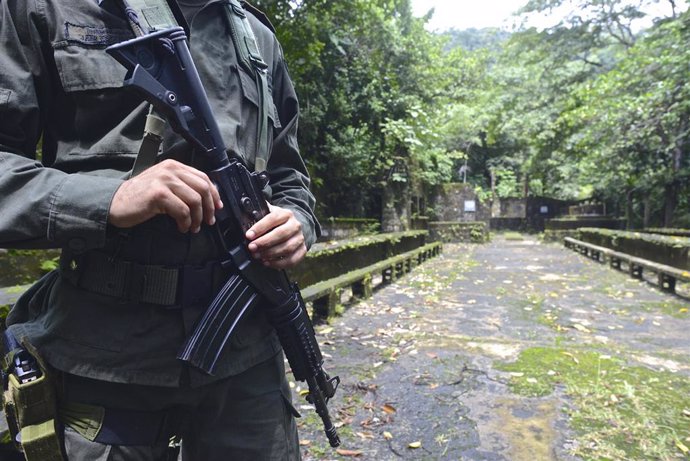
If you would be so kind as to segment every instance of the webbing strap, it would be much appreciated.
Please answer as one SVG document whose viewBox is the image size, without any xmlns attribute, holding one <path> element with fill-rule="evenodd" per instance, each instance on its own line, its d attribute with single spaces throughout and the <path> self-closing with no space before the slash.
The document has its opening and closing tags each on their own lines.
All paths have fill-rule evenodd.
<svg viewBox="0 0 690 461">
<path fill-rule="evenodd" d="M 55 420 L 53 419 L 37 424 L 23 427 L 20 432 L 21 442 L 25 457 L 29 461 L 63 461 L 61 442 L 56 430 Z"/>
<path fill-rule="evenodd" d="M 188 31 L 188 27 L 176 3 L 169 4 L 166 0 L 119 0 L 124 10 L 131 28 L 135 36 L 141 36 L 159 30 L 174 27 L 180 24 Z M 165 128 L 166 121 L 155 113 L 154 107 L 150 105 L 141 145 L 129 178 L 136 176 L 156 163 Z"/>
<path fill-rule="evenodd" d="M 226 11 L 227 20 L 239 64 L 250 74 L 254 74 L 259 94 L 258 123 L 259 128 L 257 134 L 257 150 L 253 155 L 254 171 L 266 171 L 269 154 L 269 121 L 268 116 L 271 109 L 271 97 L 268 86 L 268 66 L 262 57 L 255 36 L 243 7 L 238 0 L 228 0 Z"/>
<path fill-rule="evenodd" d="M 146 119 L 144 134 L 138 155 L 137 155 L 130 177 L 136 176 L 156 163 L 157 158 L 167 122 L 161 117 L 156 114 L 152 105 Z"/>
<path fill-rule="evenodd" d="M 3 407 L 6 413 L 11 433 L 20 443 L 27 461 L 63 461 L 62 446 L 56 423 L 56 401 L 54 385 L 47 373 L 47 369 L 37 352 L 25 339 L 20 347 L 10 332 L 5 331 L 5 343 L 11 350 L 7 353 L 5 361 L 12 364 L 6 366 L 4 370 L 6 374 L 5 388 L 3 392 Z"/>
<path fill-rule="evenodd" d="M 215 279 L 224 278 L 226 271 L 218 261 L 213 261 L 200 265 L 169 266 L 142 264 L 136 262 L 117 259 L 101 252 L 93 251 L 80 255 L 73 255 L 63 250 L 60 261 L 60 275 L 74 285 L 88 291 L 132 302 L 143 302 L 171 308 L 180 308 L 208 304 L 213 294 L 213 284 Z"/>
<path fill-rule="evenodd" d="M 173 27 L 178 25 L 179 19 L 166 0 L 159 0 L 155 1 L 147 0 L 125 0 L 127 7 L 134 11 L 137 15 L 136 22 L 144 34 Z"/>
</svg>

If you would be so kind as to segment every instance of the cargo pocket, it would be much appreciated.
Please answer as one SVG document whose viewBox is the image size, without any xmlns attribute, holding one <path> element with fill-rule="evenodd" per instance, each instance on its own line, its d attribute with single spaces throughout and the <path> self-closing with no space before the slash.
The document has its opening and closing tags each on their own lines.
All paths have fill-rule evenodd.
<svg viewBox="0 0 690 461">
<path fill-rule="evenodd" d="M 34 284 L 18 298 L 7 317 L 6 322 L 8 326 L 13 324 L 29 322 L 37 318 L 43 312 L 47 309 L 48 303 L 49 295 L 57 279 L 58 271 L 51 271 Z"/>
<path fill-rule="evenodd" d="M 82 435 L 69 427 L 65 427 L 64 432 L 64 443 L 66 453 L 69 459 L 79 459 L 93 461 L 109 461 L 112 446 L 90 441 Z"/>
<path fill-rule="evenodd" d="M 76 287 L 61 278 L 52 289 L 49 302 L 51 307 L 43 317 L 43 325 L 51 336 L 56 336 L 74 345 L 88 348 L 92 351 L 99 351 L 120 352 L 123 348 L 124 344 L 132 338 L 126 333 L 131 330 L 131 326 L 142 320 L 141 312 L 142 306 L 131 306 L 120 303 L 117 298 L 110 297 L 86 291 Z"/>
</svg>

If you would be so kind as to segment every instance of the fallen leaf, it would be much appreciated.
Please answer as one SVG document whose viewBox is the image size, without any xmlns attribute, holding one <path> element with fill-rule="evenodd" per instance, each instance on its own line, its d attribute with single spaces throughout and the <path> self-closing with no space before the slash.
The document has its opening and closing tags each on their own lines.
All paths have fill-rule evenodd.
<svg viewBox="0 0 690 461">
<path fill-rule="evenodd" d="M 688 454 L 690 451 L 690 449 L 679 440 L 676 440 L 676 446 L 680 449 L 683 454 Z"/>
<path fill-rule="evenodd" d="M 299 443 L 300 446 L 307 446 L 311 444 L 311 441 L 309 440 L 300 440 Z"/>
<path fill-rule="evenodd" d="M 358 457 L 362 456 L 363 452 L 359 450 L 355 450 L 337 449 L 336 452 L 342 456 L 351 457 Z"/>
<path fill-rule="evenodd" d="M 575 323 L 572 327 L 581 332 L 588 333 L 592 332 L 591 331 L 583 325 Z"/>
<path fill-rule="evenodd" d="M 422 445 L 421 441 L 416 441 L 409 444 L 408 447 L 412 449 L 417 449 L 422 447 Z"/>
<path fill-rule="evenodd" d="M 388 414 L 393 414 L 397 412 L 397 411 L 392 405 L 388 404 L 384 404 L 382 407 L 383 411 L 387 413 Z"/>
<path fill-rule="evenodd" d="M 384 430 L 383 435 L 386 440 L 391 440 L 393 437 L 393 435 L 389 432 Z"/>
<path fill-rule="evenodd" d="M 577 364 L 579 364 L 579 360 L 572 354 L 568 352 L 563 352 L 563 355 L 565 355 L 569 357 Z"/>
</svg>

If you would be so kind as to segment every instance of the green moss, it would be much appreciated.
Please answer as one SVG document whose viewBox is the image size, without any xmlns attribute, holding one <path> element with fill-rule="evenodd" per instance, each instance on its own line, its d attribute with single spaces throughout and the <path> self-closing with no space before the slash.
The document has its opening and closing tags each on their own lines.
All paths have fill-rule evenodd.
<svg viewBox="0 0 690 461">
<path fill-rule="evenodd" d="M 665 235 L 675 236 L 682 237 L 690 237 L 690 229 L 666 228 L 647 228 L 642 231 L 646 233 Z"/>
<path fill-rule="evenodd" d="M 519 233 L 517 232 L 506 232 L 504 235 L 505 240 L 512 241 L 520 241 L 524 240 L 523 236 Z"/>
<path fill-rule="evenodd" d="M 667 301 L 649 302 L 645 302 L 641 304 L 642 309 L 648 312 L 660 312 L 676 318 L 686 318 L 690 317 L 690 306 L 685 302 L 673 300 L 665 300 Z"/>
<path fill-rule="evenodd" d="M 554 392 L 555 386 L 561 386 L 572 402 L 568 411 L 572 427 L 579 435 L 574 454 L 585 459 L 619 459 L 654 460 L 675 459 L 682 455 L 681 449 L 686 438 L 690 436 L 690 426 L 685 412 L 690 411 L 690 382 L 686 377 L 637 366 L 629 366 L 621 360 L 590 351 L 571 351 L 561 348 L 532 348 L 522 352 L 516 362 L 499 364 L 496 368 L 512 373 L 509 385 L 515 393 L 527 396 L 544 396 Z"/>
<path fill-rule="evenodd" d="M 5 322 L 11 308 L 11 306 L 9 305 L 0 305 L 0 331 L 5 329 Z"/>
<path fill-rule="evenodd" d="M 446 242 L 459 242 L 484 243 L 490 241 L 490 236 L 485 222 L 462 222 L 452 221 L 450 222 L 440 221 L 429 222 L 429 227 L 432 238 L 439 241 Z"/>
</svg>

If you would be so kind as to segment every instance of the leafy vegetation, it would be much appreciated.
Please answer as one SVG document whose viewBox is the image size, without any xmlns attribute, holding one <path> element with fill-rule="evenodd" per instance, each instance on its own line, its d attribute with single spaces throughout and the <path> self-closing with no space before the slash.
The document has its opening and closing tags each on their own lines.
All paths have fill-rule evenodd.
<svg viewBox="0 0 690 461">
<path fill-rule="evenodd" d="M 314 180 L 320 216 L 380 217 L 385 185 L 403 183 L 414 197 L 426 197 L 438 184 L 465 179 L 484 195 L 490 190 L 502 197 L 527 193 L 565 199 L 595 198 L 606 202 L 614 213 L 627 216 L 634 225 L 690 226 L 690 161 L 687 153 L 690 128 L 690 85 L 686 76 L 689 59 L 690 17 L 683 2 L 599 0 L 527 0 L 521 12 L 525 21 L 531 15 L 558 11 L 562 20 L 548 29 L 523 27 L 512 32 L 494 30 L 451 31 L 441 36 L 424 30 L 425 19 L 412 16 L 409 0 L 358 0 L 351 2 L 257 0 L 276 24 L 302 104 L 301 146 Z M 649 16 L 647 5 L 667 13 Z"/>
</svg>

